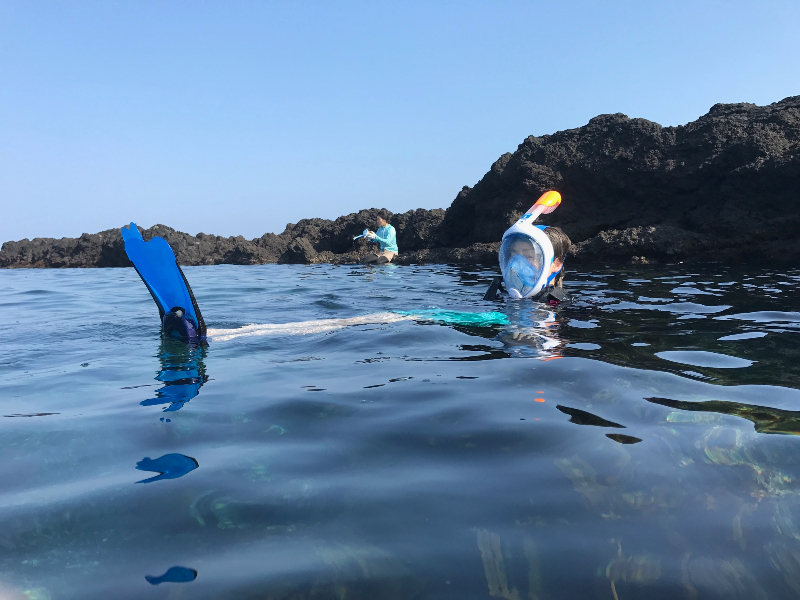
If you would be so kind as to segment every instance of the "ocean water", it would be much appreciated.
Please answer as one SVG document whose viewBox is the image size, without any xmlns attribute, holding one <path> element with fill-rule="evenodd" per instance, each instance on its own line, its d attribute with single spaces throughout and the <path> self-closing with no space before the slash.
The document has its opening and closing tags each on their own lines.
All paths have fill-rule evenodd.
<svg viewBox="0 0 800 600">
<path fill-rule="evenodd" d="M 185 268 L 212 335 L 205 348 L 160 339 L 156 307 L 133 269 L 0 270 L 0 598 L 34 600 L 123 598 L 216 599 L 555 599 L 796 598 L 800 587 L 800 272 L 686 266 L 595 268 L 566 275 L 577 303 L 554 311 L 529 302 L 490 303 L 480 300 L 494 270 L 445 266 L 357 267 L 264 265 Z"/>
</svg>

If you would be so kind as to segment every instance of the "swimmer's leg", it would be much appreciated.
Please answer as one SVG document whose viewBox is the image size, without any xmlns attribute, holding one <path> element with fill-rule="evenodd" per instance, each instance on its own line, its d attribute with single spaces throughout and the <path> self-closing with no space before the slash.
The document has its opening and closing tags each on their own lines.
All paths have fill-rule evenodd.
<svg viewBox="0 0 800 600">
<path fill-rule="evenodd" d="M 380 258 L 377 254 L 373 253 L 368 253 L 361 261 L 361 263 L 366 265 L 369 264 L 378 264 Z"/>
</svg>

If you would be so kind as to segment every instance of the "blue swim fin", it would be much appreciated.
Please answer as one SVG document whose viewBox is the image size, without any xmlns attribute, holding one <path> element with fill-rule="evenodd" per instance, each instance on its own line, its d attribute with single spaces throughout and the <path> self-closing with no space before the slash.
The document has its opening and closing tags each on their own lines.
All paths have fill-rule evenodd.
<svg viewBox="0 0 800 600">
<path fill-rule="evenodd" d="M 129 228 L 123 227 L 121 231 L 126 253 L 151 294 L 158 307 L 164 333 L 172 337 L 179 337 L 193 341 L 203 340 L 206 335 L 206 326 L 191 289 L 185 276 L 177 263 L 174 253 L 166 240 L 160 237 L 154 237 L 148 242 L 144 241 L 136 225 L 132 222 Z"/>
</svg>

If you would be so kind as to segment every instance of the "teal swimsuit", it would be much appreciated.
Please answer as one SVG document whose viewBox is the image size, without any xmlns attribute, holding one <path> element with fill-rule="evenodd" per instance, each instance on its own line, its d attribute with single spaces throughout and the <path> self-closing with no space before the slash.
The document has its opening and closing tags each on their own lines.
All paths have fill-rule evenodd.
<svg viewBox="0 0 800 600">
<path fill-rule="evenodd" d="M 372 241 L 380 244 L 380 250 L 398 253 L 398 247 L 396 241 L 396 234 L 395 229 L 392 225 L 388 224 L 377 229 L 376 236 Z"/>
</svg>

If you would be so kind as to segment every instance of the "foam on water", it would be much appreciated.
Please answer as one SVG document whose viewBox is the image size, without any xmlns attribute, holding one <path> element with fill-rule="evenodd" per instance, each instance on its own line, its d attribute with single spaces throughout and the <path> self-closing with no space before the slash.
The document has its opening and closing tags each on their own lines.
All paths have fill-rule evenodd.
<svg viewBox="0 0 800 600">
<path fill-rule="evenodd" d="M 208 329 L 207 336 L 210 341 L 222 342 L 242 337 L 287 335 L 291 336 L 317 334 L 336 330 L 357 325 L 380 324 L 386 324 L 410 319 L 414 317 L 387 312 L 370 314 L 356 317 L 333 319 L 326 319 L 277 324 L 252 324 L 232 329 L 212 328 Z"/>
</svg>

